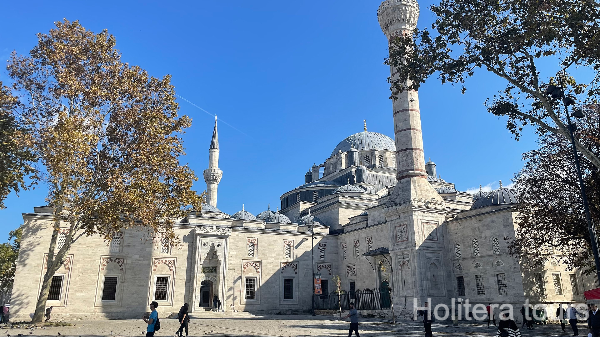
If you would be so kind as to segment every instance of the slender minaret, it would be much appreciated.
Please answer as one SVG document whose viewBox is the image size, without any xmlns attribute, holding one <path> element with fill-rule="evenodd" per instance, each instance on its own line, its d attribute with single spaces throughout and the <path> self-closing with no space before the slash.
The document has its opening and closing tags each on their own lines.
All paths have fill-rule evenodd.
<svg viewBox="0 0 600 337">
<path fill-rule="evenodd" d="M 218 169 L 219 153 L 218 135 L 217 128 L 217 117 L 215 114 L 215 124 L 214 128 L 211 142 L 209 150 L 209 167 L 203 173 L 205 181 L 207 185 L 207 204 L 208 204 L 216 208 L 217 204 L 217 195 L 218 185 L 222 177 L 222 170 Z"/>
<path fill-rule="evenodd" d="M 398 94 L 397 99 L 393 101 L 393 114 L 396 149 L 397 184 L 391 196 L 393 203 L 403 204 L 415 199 L 423 199 L 428 200 L 432 199 L 443 200 L 427 180 L 427 173 L 425 167 L 418 94 L 414 89 Z M 385 0 L 378 9 L 378 19 L 382 29 L 389 41 L 395 37 L 405 34 L 410 34 L 417 24 L 419 13 L 419 7 L 416 0 Z M 392 68 L 391 73 L 393 77 L 396 71 Z"/>
</svg>

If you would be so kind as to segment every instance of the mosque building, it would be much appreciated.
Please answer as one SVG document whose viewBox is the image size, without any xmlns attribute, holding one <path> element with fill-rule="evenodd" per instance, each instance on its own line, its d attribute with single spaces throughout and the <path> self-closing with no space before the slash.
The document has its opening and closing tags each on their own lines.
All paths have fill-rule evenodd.
<svg viewBox="0 0 600 337">
<path fill-rule="evenodd" d="M 551 313 L 555 304 L 583 301 L 581 274 L 558 263 L 550 263 L 539 270 L 527 270 L 518 258 L 510 255 L 507 245 L 514 238 L 517 221 L 515 190 L 501 186 L 496 191 L 471 194 L 456 190 L 455 185 L 440 178 L 435 163 L 425 160 L 421 127 L 418 91 L 407 91 L 393 101 L 394 138 L 365 129 L 342 140 L 322 164 L 312 166 L 305 175 L 304 184 L 282 194 L 278 212 L 268 209 L 256 216 L 243 209 L 230 216 L 217 208 L 217 190 L 223 173 L 219 168 L 219 145 L 216 119 L 209 150 L 209 168 L 203 172 L 207 187 L 207 202 L 202 209 L 177 222 L 173 228 L 180 242 L 176 247 L 144 230 L 126 230 L 107 244 L 100 236 L 83 237 L 73 245 L 61 268 L 53 277 L 47 305 L 54 306 L 53 315 L 82 318 L 137 318 L 149 310 L 148 303 L 157 300 L 161 313 L 176 312 L 185 301 L 189 303 L 193 315 L 212 308 L 214 298 L 219 299 L 223 311 L 247 311 L 253 313 L 285 313 L 308 312 L 313 306 L 324 308 L 329 295 L 336 290 L 336 278 L 339 277 L 341 290 L 361 307 L 360 294 L 372 294 L 377 300 L 371 309 L 396 308 L 396 312 L 412 312 L 413 301 L 451 304 L 455 298 L 469 299 L 471 303 L 506 303 L 521 307 L 525 300 L 549 304 Z M 24 213 L 24 229 L 12 296 L 12 312 L 15 320 L 26 320 L 35 308 L 45 269 L 45 261 L 52 232 L 51 208 L 35 206 L 34 213 Z M 419 12 L 416 0 L 385 0 L 378 9 L 379 23 L 388 39 L 416 28 Z M 313 296 L 316 274 L 323 296 Z M 67 234 L 60 232 L 58 248 L 64 243 Z"/>
</svg>

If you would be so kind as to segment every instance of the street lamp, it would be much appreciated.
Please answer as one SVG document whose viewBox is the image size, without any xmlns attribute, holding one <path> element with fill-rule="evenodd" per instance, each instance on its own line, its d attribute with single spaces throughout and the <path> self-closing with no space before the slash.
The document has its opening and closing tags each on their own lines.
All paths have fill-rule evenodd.
<svg viewBox="0 0 600 337">
<path fill-rule="evenodd" d="M 585 216 L 590 237 L 592 251 L 594 256 L 597 277 L 600 285 L 600 259 L 599 257 L 597 243 L 594 226 L 590 213 L 589 206 L 585 189 L 581 167 L 575 143 L 574 132 L 577 126 L 571 122 L 571 117 L 568 111 L 568 107 L 575 104 L 575 100 L 571 97 L 565 95 L 561 89 L 553 85 L 549 85 L 546 90 L 546 94 L 550 95 L 554 98 L 561 98 L 565 108 L 565 112 L 567 119 L 569 132 L 574 158 L 577 173 L 583 202 Z M 573 117 L 580 118 L 584 117 L 583 109 L 576 109 L 573 113 Z"/>
</svg>

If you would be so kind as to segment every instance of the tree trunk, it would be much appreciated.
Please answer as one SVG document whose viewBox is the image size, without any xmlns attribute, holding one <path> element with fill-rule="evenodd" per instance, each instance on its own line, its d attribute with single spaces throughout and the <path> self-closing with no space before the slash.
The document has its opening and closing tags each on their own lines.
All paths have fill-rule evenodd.
<svg viewBox="0 0 600 337">
<path fill-rule="evenodd" d="M 54 253 L 60 230 L 60 219 L 55 213 L 55 218 L 51 240 L 46 263 L 46 268 L 40 293 L 38 298 L 32 323 L 41 323 L 44 317 L 46 303 L 48 297 L 52 279 L 57 269 L 57 260 L 60 264 L 60 259 L 54 259 Z M 65 239 L 65 246 L 67 243 Z"/>
</svg>

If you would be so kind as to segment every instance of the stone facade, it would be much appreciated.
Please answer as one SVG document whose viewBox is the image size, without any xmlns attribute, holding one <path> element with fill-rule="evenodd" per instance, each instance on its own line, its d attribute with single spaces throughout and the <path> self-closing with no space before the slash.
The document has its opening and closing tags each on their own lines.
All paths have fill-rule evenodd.
<svg viewBox="0 0 600 337">
<path fill-rule="evenodd" d="M 160 236 L 140 230 L 127 230 L 109 242 L 95 236 L 80 238 L 72 247 L 56 277 L 48 304 L 56 307 L 52 314 L 83 317 L 140 317 L 151 300 L 158 300 L 160 312 L 175 312 L 186 301 L 195 313 L 211 307 L 216 295 L 225 311 L 274 312 L 286 313 L 310 310 L 313 298 L 313 274 L 320 276 L 325 298 L 335 290 L 334 277 L 340 276 L 342 290 L 351 294 L 361 290 L 381 294 L 402 311 L 412 311 L 413 301 L 451 304 L 453 299 L 469 299 L 473 304 L 506 303 L 520 307 L 525 300 L 549 304 L 551 313 L 556 304 L 583 301 L 583 290 L 593 286 L 577 271 L 570 271 L 556 259 L 539 270 L 527 270 L 521 261 L 509 254 L 507 244 L 514 238 L 517 221 L 515 191 L 502 187 L 494 192 L 473 195 L 456 190 L 455 185 L 438 177 L 435 163 L 425 161 L 421 128 L 418 92 L 408 91 L 393 102 L 394 139 L 365 129 L 341 141 L 323 164 L 312 166 L 305 175 L 305 184 L 281 194 L 281 211 L 274 212 L 269 209 L 255 216 L 243 209 L 230 216 L 217 209 L 217 187 L 223 173 L 218 167 L 219 151 L 216 122 L 209 151 L 210 165 L 204 173 L 208 192 L 208 205 L 175 224 L 175 232 L 180 243 L 174 247 L 167 246 Z M 33 312 L 40 287 L 52 229 L 50 208 L 36 207 L 33 213 L 24 214 L 24 230 L 11 303 L 16 320 L 26 319 Z M 379 10 L 379 21 L 386 36 L 391 37 L 415 27 L 419 11 L 415 0 L 385 0 Z"/>
</svg>

